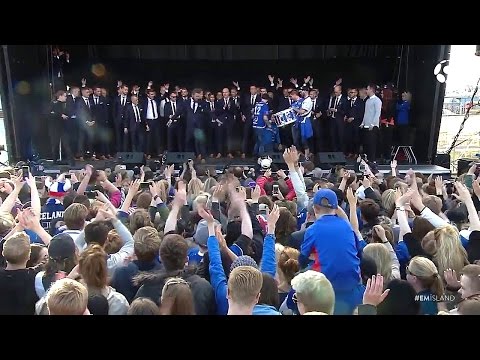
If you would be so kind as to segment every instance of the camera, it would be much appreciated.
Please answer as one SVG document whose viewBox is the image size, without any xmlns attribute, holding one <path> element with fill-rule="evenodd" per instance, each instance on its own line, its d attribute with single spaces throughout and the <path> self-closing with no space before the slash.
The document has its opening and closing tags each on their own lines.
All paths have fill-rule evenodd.
<svg viewBox="0 0 480 360">
<path fill-rule="evenodd" d="M 142 190 L 149 190 L 150 188 L 150 184 L 152 183 L 148 182 L 141 182 L 140 185 L 139 189 Z"/>
</svg>

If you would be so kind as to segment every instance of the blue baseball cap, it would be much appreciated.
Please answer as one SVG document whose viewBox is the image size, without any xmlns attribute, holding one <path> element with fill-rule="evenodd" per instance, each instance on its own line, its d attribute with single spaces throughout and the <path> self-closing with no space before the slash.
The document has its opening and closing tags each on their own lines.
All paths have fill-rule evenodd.
<svg viewBox="0 0 480 360">
<path fill-rule="evenodd" d="M 333 191 L 329 189 L 321 189 L 315 193 L 313 200 L 313 204 L 316 205 L 333 209 L 337 209 L 338 205 L 338 200 L 337 196 L 334 191 Z"/>
</svg>

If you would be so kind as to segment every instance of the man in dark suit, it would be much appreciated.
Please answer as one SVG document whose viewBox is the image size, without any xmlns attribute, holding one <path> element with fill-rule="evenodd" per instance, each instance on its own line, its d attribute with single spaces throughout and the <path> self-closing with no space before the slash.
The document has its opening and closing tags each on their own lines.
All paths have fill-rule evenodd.
<svg viewBox="0 0 480 360">
<path fill-rule="evenodd" d="M 345 117 L 347 102 L 346 97 L 342 95 L 342 90 L 341 86 L 337 85 L 334 88 L 334 96 L 330 100 L 328 108 L 328 113 L 330 129 L 330 134 L 333 147 L 333 151 L 340 152 L 340 151 L 345 152 L 345 142 L 344 135 L 345 121 Z"/>
<path fill-rule="evenodd" d="M 218 142 L 217 151 L 217 158 L 220 158 L 225 148 L 225 141 L 226 143 L 227 152 L 229 158 L 233 158 L 232 151 L 233 134 L 234 124 L 234 119 L 235 109 L 230 97 L 230 92 L 228 88 L 223 88 L 222 93 L 222 99 L 218 100 L 215 105 L 215 115 L 217 120 L 217 125 L 215 128 L 215 137 Z"/>
<path fill-rule="evenodd" d="M 199 160 L 206 156 L 206 152 L 205 147 L 206 143 L 205 130 L 205 124 L 207 117 L 207 109 L 205 109 L 204 105 L 201 101 L 202 97 L 202 89 L 197 88 L 192 90 L 192 96 L 189 100 L 184 100 L 173 116 L 171 120 L 178 120 L 180 115 L 185 119 L 185 151 L 190 152 L 194 152 Z"/>
<path fill-rule="evenodd" d="M 256 103 L 261 101 L 261 98 L 259 94 L 257 94 L 257 88 L 255 85 L 251 85 L 249 90 L 249 94 L 244 97 L 242 112 L 242 121 L 244 122 L 243 129 L 242 159 L 243 157 L 244 159 L 247 153 L 252 153 L 253 146 L 252 142 L 253 136 L 253 127 L 252 123 L 253 119 L 253 110 Z"/>
<path fill-rule="evenodd" d="M 70 141 L 71 148 L 74 153 L 78 155 L 77 153 L 78 147 L 78 135 L 80 130 L 78 126 L 77 117 L 77 110 L 80 98 L 80 89 L 78 86 L 74 86 L 70 89 L 70 93 L 71 94 L 67 95 L 66 106 L 66 114 L 68 117 L 65 128 L 69 137 Z"/>
<path fill-rule="evenodd" d="M 76 100 L 77 104 L 77 121 L 79 132 L 78 155 L 80 161 L 83 161 L 83 158 L 85 150 L 93 151 L 93 149 L 90 149 L 90 137 L 93 135 L 90 129 L 94 124 L 92 116 L 92 104 L 89 97 L 90 92 L 90 88 L 86 87 L 82 87 L 81 91 L 82 97 Z"/>
<path fill-rule="evenodd" d="M 101 88 L 101 94 L 105 99 L 107 111 L 107 125 L 106 129 L 107 136 L 107 140 L 105 145 L 107 153 L 107 158 L 112 159 L 111 155 L 114 151 L 113 152 L 114 146 L 114 137 L 112 128 L 113 124 L 112 120 L 113 118 L 113 108 L 112 99 L 108 92 L 106 88 Z"/>
<path fill-rule="evenodd" d="M 319 153 L 317 152 L 325 151 L 324 143 L 323 124 L 321 119 L 323 106 L 322 99 L 318 97 L 318 92 L 315 88 L 309 91 L 309 95 L 312 100 L 312 114 L 311 118 L 314 135 L 313 140 L 314 153 Z"/>
<path fill-rule="evenodd" d="M 93 136 L 93 147 L 95 151 L 96 157 L 102 160 L 106 159 L 105 155 L 109 154 L 108 153 L 108 148 L 107 146 L 109 137 L 108 134 L 108 111 L 106 99 L 102 95 L 102 90 L 100 86 L 95 86 L 90 101 L 92 104 L 91 110 L 92 112 L 92 118 L 95 123 L 92 128 Z"/>
<path fill-rule="evenodd" d="M 147 91 L 147 97 L 142 103 L 142 107 L 143 111 L 142 115 L 146 122 L 150 130 L 147 134 L 147 143 L 146 148 L 147 158 L 151 158 L 151 156 L 160 156 L 161 153 L 160 146 L 163 141 L 160 141 L 161 135 L 165 137 L 164 129 L 160 135 L 160 121 L 159 110 L 160 100 L 156 98 L 156 94 L 155 90 L 151 89 Z"/>
<path fill-rule="evenodd" d="M 182 117 L 181 113 L 177 110 L 181 104 L 177 100 L 177 92 L 171 92 L 167 100 L 164 105 L 164 115 L 166 120 L 167 134 L 167 152 L 184 152 L 184 146 L 185 128 L 183 123 L 184 119 Z M 174 120 L 173 117 L 176 113 L 178 115 Z"/>
<path fill-rule="evenodd" d="M 121 84 L 119 91 L 119 95 L 114 99 L 113 106 L 113 125 L 116 147 L 116 151 L 119 152 L 126 150 L 126 145 L 127 139 L 124 135 L 124 121 L 123 119 L 124 115 L 124 111 L 126 104 L 130 103 L 130 99 L 128 97 L 128 86 Z"/>
<path fill-rule="evenodd" d="M 70 60 L 70 56 L 68 52 L 61 51 L 57 46 L 52 49 L 52 76 L 53 82 L 52 86 L 54 91 L 65 90 L 64 70 L 66 65 Z"/>
<path fill-rule="evenodd" d="M 220 147 L 219 143 L 219 139 L 215 137 L 216 126 L 218 128 L 217 117 L 215 111 L 215 94 L 210 93 L 207 100 L 206 104 L 207 114 L 206 135 L 207 139 L 207 152 L 210 153 L 210 157 L 214 157 L 214 154 L 218 154 Z"/>
<path fill-rule="evenodd" d="M 351 157 L 355 158 L 359 152 L 360 142 L 360 131 L 359 127 L 362 121 L 365 108 L 365 102 L 358 98 L 358 91 L 355 87 L 348 90 L 347 106 L 345 128 L 345 138 L 347 157 Z"/>
<path fill-rule="evenodd" d="M 130 136 L 131 147 L 131 151 L 138 152 L 144 152 L 145 148 L 145 136 L 150 130 L 149 126 L 146 122 L 142 110 L 139 106 L 139 101 L 138 96 L 132 95 L 130 99 L 132 101 L 126 105 L 124 112 L 124 134 Z"/>
<path fill-rule="evenodd" d="M 68 135 L 66 125 L 69 120 L 66 109 L 66 105 L 67 95 L 66 91 L 60 90 L 56 92 L 56 99 L 51 104 L 50 119 L 48 129 L 49 127 L 49 134 L 53 158 L 55 162 L 60 158 L 59 154 L 60 146 L 62 146 L 65 151 L 63 158 L 71 161 L 73 158 L 70 146 L 70 138 Z"/>
</svg>

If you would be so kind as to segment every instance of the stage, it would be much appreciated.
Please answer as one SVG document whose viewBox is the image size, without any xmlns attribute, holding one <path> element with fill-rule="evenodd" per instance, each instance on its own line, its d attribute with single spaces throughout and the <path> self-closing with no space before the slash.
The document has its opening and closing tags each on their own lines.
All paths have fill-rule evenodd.
<svg viewBox="0 0 480 360">
<path fill-rule="evenodd" d="M 110 160 L 87 160 L 83 162 L 76 161 L 74 166 L 58 164 L 54 164 L 52 160 L 46 160 L 40 161 L 41 165 L 40 168 L 33 166 L 32 171 L 34 175 L 51 174 L 57 174 L 63 172 L 67 172 L 70 170 L 82 170 L 86 164 L 91 164 L 97 169 L 102 169 L 109 168 L 113 171 L 116 165 L 125 164 L 128 169 L 132 169 L 141 163 L 126 163 L 120 159 L 112 159 Z M 252 167 L 256 168 L 258 166 L 256 158 L 208 158 L 203 162 L 195 160 L 195 167 L 199 170 L 202 168 L 215 169 L 217 174 L 223 173 L 224 169 L 230 167 Z M 445 179 L 451 178 L 451 170 L 437 165 L 425 164 L 399 164 L 396 171 L 403 176 L 411 168 L 415 171 L 427 176 L 432 174 L 441 176 Z M 158 158 L 152 158 L 144 162 L 145 165 L 151 168 L 154 172 L 160 169 L 162 165 L 162 159 Z M 273 158 L 273 162 L 278 168 L 286 169 L 286 166 L 280 153 Z M 166 162 L 168 164 L 175 163 L 176 174 L 181 171 L 182 163 L 189 159 L 182 158 L 174 161 Z M 391 171 L 390 165 L 378 165 L 378 170 L 385 175 L 388 175 Z M 326 175 L 334 165 L 326 164 L 320 164 L 320 167 Z M 346 168 L 350 170 L 354 170 L 354 162 L 347 159 Z"/>
</svg>

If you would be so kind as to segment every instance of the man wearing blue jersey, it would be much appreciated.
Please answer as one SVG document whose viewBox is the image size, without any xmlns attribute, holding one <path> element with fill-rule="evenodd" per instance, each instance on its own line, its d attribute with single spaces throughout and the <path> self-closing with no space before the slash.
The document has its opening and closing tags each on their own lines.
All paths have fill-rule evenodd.
<svg viewBox="0 0 480 360">
<path fill-rule="evenodd" d="M 254 155 L 259 156 L 265 156 L 265 145 L 272 141 L 271 132 L 267 129 L 271 129 L 271 125 L 269 119 L 269 107 L 268 102 L 270 99 L 268 94 L 261 94 L 261 102 L 255 104 L 253 116 L 253 120 L 252 125 L 255 133 L 255 137 L 256 141 L 254 149 Z"/>
<path fill-rule="evenodd" d="M 305 150 L 305 158 L 308 162 L 310 155 L 310 140 L 313 136 L 313 130 L 310 119 L 312 112 L 312 106 L 313 104 L 308 91 L 309 90 L 303 89 L 301 98 L 297 90 L 292 90 L 290 96 L 293 102 L 291 107 L 294 111 L 297 117 L 297 120 L 292 127 L 292 134 L 294 143 L 297 148 Z"/>
<path fill-rule="evenodd" d="M 353 310 L 362 302 L 364 288 L 361 282 L 360 271 L 360 265 L 359 242 L 349 223 L 336 215 L 338 200 L 335 192 L 329 189 L 321 189 L 315 193 L 313 201 L 316 220 L 305 232 L 300 254 L 299 261 L 302 268 L 306 267 L 309 263 L 309 259 L 313 258 L 312 270 L 322 272 L 331 282 L 335 292 L 335 314 L 352 314 Z"/>
</svg>

